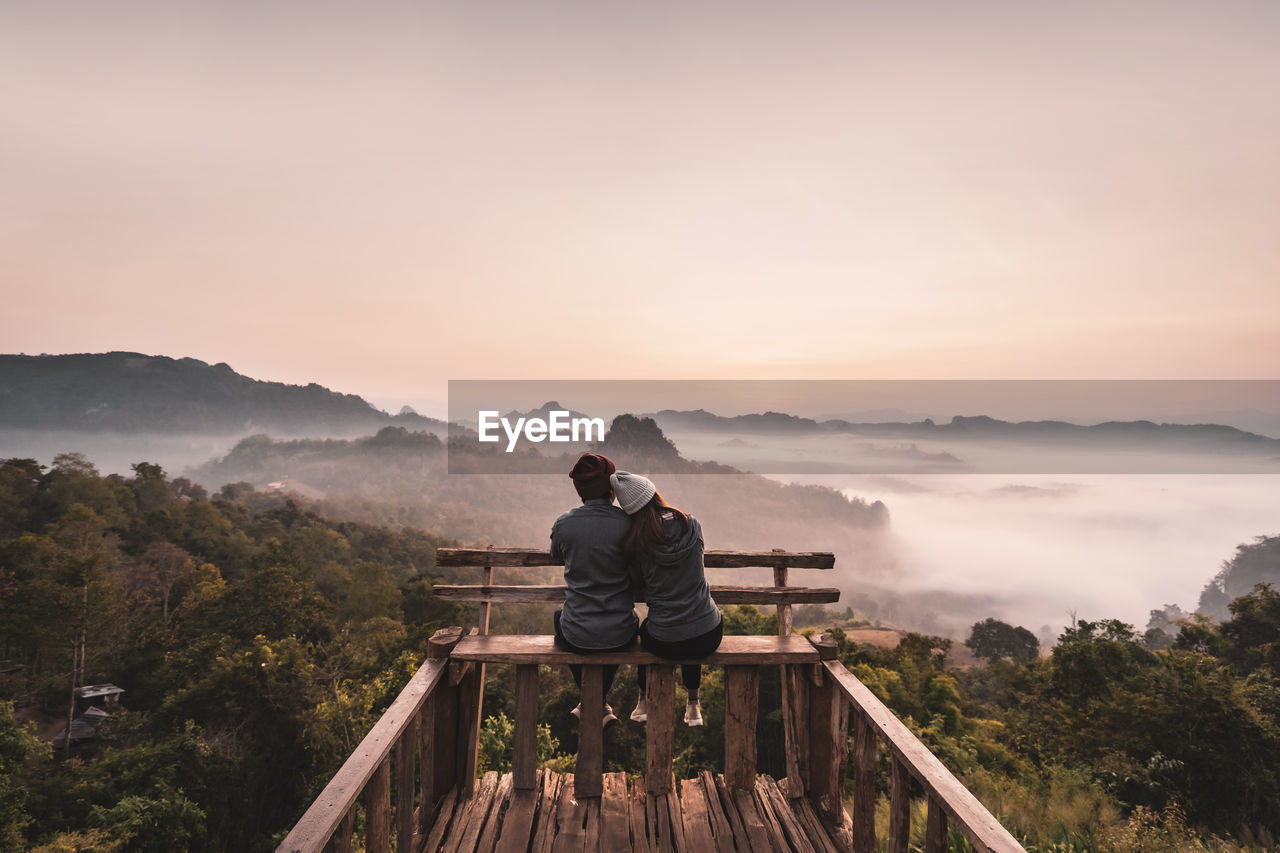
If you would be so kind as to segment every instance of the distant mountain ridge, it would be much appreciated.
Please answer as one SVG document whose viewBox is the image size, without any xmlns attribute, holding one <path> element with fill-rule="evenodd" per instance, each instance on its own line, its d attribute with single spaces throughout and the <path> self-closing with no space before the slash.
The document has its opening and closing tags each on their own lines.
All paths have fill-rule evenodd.
<svg viewBox="0 0 1280 853">
<path fill-rule="evenodd" d="M 995 439 L 1031 442 L 1070 441 L 1160 442 L 1179 447 L 1212 445 L 1217 450 L 1280 452 L 1280 440 L 1217 424 L 1155 423 L 1151 421 L 1111 421 L 1088 426 L 1054 420 L 1011 422 L 984 416 L 956 416 L 946 423 L 936 423 L 931 419 L 914 422 L 855 423 L 840 419 L 820 421 L 778 412 L 732 416 L 721 416 L 700 409 L 687 411 L 665 410 L 650 415 L 664 430 L 679 429 L 765 435 L 807 435 L 847 433 L 860 435 L 915 439 Z"/>
<path fill-rule="evenodd" d="M 410 413 L 391 416 L 356 395 L 339 393 L 314 383 L 303 386 L 257 380 L 238 373 L 225 363 L 212 365 L 194 358 L 174 358 L 129 352 L 93 354 L 49 355 L 0 355 L 0 428 L 62 429 L 95 432 L 128 432 L 216 434 L 259 431 L 294 433 L 321 430 L 335 432 L 365 431 L 391 425 L 444 434 L 445 422 Z"/>
</svg>

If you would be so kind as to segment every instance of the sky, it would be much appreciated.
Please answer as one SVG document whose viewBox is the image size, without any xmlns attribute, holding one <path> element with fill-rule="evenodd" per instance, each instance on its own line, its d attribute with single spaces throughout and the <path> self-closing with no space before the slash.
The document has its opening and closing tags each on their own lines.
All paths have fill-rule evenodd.
<svg viewBox="0 0 1280 853">
<path fill-rule="evenodd" d="M 512 3 L 269 4 L 244 2 L 0 3 L 0 294 L 6 307 L 0 351 L 34 353 L 132 351 L 223 362 L 254 378 L 325 385 L 394 410 L 404 403 L 441 415 L 449 379 L 1276 379 L 1280 373 L 1280 52 L 1280 6 L 1269 0 L 1077 2 Z"/>
</svg>

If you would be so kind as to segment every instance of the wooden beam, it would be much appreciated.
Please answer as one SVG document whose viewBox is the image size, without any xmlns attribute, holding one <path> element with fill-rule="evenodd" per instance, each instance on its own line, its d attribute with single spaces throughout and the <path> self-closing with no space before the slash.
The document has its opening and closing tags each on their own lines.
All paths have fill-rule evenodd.
<svg viewBox="0 0 1280 853">
<path fill-rule="evenodd" d="M 414 805 L 415 759 L 419 742 L 417 728 L 418 718 L 414 716 L 400 738 L 396 750 L 396 799 L 395 812 L 397 832 L 396 853 L 411 853 L 414 831 Z"/>
<path fill-rule="evenodd" d="M 523 664 L 516 667 L 514 726 L 512 767 L 514 787 L 518 790 L 532 790 L 536 785 L 537 757 L 537 717 L 539 708 L 538 681 L 538 664 Z"/>
<path fill-rule="evenodd" d="M 950 850 L 947 828 L 947 815 L 941 803 L 937 798 L 930 796 L 928 802 L 928 811 L 925 844 L 925 853 L 946 853 Z"/>
<path fill-rule="evenodd" d="M 892 760 L 889 827 L 889 853 L 907 853 L 908 849 L 910 830 L 910 774 L 903 762 L 895 757 Z"/>
<path fill-rule="evenodd" d="M 366 848 L 370 853 L 390 850 L 390 757 L 382 761 L 369 781 L 364 793 L 366 820 Z"/>
<path fill-rule="evenodd" d="M 543 585 L 437 585 L 432 588 L 431 596 L 443 600 L 501 603 L 560 603 L 564 601 L 565 587 L 561 584 Z M 713 585 L 709 588 L 717 605 L 747 604 L 762 605 L 785 605 L 809 603 L 832 603 L 840 601 L 840 590 L 833 588 Z M 636 601 L 643 602 L 645 596 L 641 593 L 636 596 Z"/>
<path fill-rule="evenodd" d="M 648 666 L 646 684 L 647 711 L 646 730 L 646 769 L 645 784 L 647 801 L 652 801 L 671 790 L 675 710 L 674 667 L 664 662 Z"/>
<path fill-rule="evenodd" d="M 603 667 L 599 665 L 586 665 L 582 671 L 581 703 L 577 759 L 575 764 L 574 783 L 575 795 L 580 799 L 600 797 L 602 793 L 603 753 L 603 708 L 604 702 Z"/>
<path fill-rule="evenodd" d="M 462 638 L 452 653 L 452 661 L 483 661 L 491 663 L 530 664 L 640 664 L 661 665 L 681 662 L 662 659 L 643 651 L 637 643 L 620 652 L 599 652 L 588 655 L 580 655 L 564 651 L 555 646 L 553 637 L 549 635 L 471 635 Z M 715 653 L 700 659 L 692 659 L 687 662 L 705 664 L 742 665 L 818 663 L 820 655 L 806 638 L 796 635 L 785 637 L 757 636 L 726 636 Z"/>
<path fill-rule="evenodd" d="M 757 752 L 756 747 L 756 728 L 758 716 L 759 684 L 759 667 L 747 665 L 730 665 L 725 668 L 726 717 L 725 722 L 725 780 L 730 790 L 747 791 L 754 789 Z"/>
<path fill-rule="evenodd" d="M 876 790 L 875 784 L 878 767 L 878 740 L 872 726 L 865 718 L 865 714 L 860 711 L 854 714 L 853 799 L 852 813 L 855 848 L 861 850 L 876 850 L 875 818 Z"/>
<path fill-rule="evenodd" d="M 808 726 L 810 750 L 809 765 L 809 793 L 818 811 L 828 820 L 839 824 L 843 806 L 843 775 L 845 758 L 847 751 L 847 730 L 843 711 L 848 701 L 835 687 L 829 678 L 820 686 L 810 686 Z"/>
<path fill-rule="evenodd" d="M 746 568 L 751 567 L 780 568 L 834 569 L 834 554 L 829 552 L 747 551 L 713 550 L 704 552 L 704 565 L 708 568 Z M 547 550 L 516 548 L 470 549 L 464 548 L 438 548 L 436 554 L 437 565 L 443 567 L 523 567 L 562 566 L 564 561 L 553 558 Z"/>
</svg>

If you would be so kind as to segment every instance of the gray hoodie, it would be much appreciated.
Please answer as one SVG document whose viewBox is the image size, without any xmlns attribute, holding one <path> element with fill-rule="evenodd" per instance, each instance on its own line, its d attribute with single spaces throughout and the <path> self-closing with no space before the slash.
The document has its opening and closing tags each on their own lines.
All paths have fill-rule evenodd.
<svg viewBox="0 0 1280 853">
<path fill-rule="evenodd" d="M 663 533 L 671 543 L 660 547 L 656 553 L 639 555 L 633 558 L 633 569 L 642 576 L 648 609 L 647 630 L 652 637 L 663 642 L 677 642 L 694 638 L 713 630 L 722 618 L 710 594 L 703 565 L 704 542 L 699 522 L 690 515 L 683 533 L 678 519 L 673 514 L 663 520 Z"/>
<path fill-rule="evenodd" d="M 555 521 L 551 533 L 551 555 L 563 560 L 566 595 L 560 625 L 566 641 L 585 649 L 608 649 L 624 645 L 635 637 L 637 620 L 634 613 L 633 580 L 624 561 L 621 543 L 631 524 L 631 518 L 607 498 L 592 498 L 562 515 Z"/>
</svg>

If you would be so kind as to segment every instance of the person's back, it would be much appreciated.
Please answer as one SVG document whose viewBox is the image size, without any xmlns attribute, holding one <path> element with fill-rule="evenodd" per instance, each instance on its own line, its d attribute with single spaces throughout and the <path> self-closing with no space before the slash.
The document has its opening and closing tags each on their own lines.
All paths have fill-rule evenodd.
<svg viewBox="0 0 1280 853">
<path fill-rule="evenodd" d="M 642 577 L 648 611 L 647 623 L 649 633 L 659 641 L 678 642 L 709 632 L 720 623 L 721 615 L 711 596 L 703 568 L 703 540 L 701 527 L 696 518 L 688 515 L 684 521 L 668 510 L 660 515 L 665 541 L 653 551 L 633 555 L 634 564 Z"/>
<path fill-rule="evenodd" d="M 579 648 L 600 650 L 625 645 L 635 636 L 636 624 L 631 580 L 623 557 L 621 543 L 631 525 L 630 517 L 606 497 L 586 499 L 582 505 L 563 513 L 553 524 L 551 553 L 556 559 L 564 559 L 565 601 L 560 620 L 560 627 L 565 638 Z"/>
</svg>

